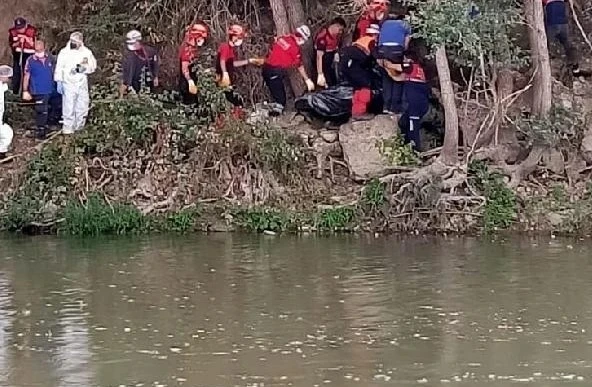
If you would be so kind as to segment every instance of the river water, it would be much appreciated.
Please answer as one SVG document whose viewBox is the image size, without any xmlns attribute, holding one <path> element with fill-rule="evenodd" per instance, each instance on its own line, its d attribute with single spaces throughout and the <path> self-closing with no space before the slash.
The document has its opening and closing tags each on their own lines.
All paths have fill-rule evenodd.
<svg viewBox="0 0 592 387">
<path fill-rule="evenodd" d="M 0 386 L 32 386 L 251 386 L 410 386 L 414 385 L 513 386 L 592 385 L 592 244 L 587 242 L 545 239 L 488 240 L 484 239 L 332 237 L 281 237 L 221 235 L 191 237 L 77 241 L 48 238 L 3 239 L 0 257 Z"/>
</svg>

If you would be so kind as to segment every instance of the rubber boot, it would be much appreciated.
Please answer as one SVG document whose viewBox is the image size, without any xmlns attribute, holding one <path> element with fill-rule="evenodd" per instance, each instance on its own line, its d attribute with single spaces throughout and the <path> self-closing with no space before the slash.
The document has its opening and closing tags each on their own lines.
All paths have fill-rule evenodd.
<svg viewBox="0 0 592 387">
<path fill-rule="evenodd" d="M 352 120 L 359 121 L 372 119 L 374 116 L 368 114 L 368 106 L 371 100 L 371 92 L 370 88 L 362 88 L 354 91 L 352 102 Z"/>
</svg>

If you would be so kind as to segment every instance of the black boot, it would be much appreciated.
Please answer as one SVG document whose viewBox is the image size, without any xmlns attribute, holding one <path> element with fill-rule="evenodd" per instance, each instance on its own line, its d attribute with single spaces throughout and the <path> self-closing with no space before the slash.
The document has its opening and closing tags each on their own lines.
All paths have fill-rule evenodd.
<svg viewBox="0 0 592 387">
<path fill-rule="evenodd" d="M 41 127 L 37 128 L 36 136 L 38 140 L 44 140 L 46 139 L 47 129 L 46 127 Z"/>
</svg>

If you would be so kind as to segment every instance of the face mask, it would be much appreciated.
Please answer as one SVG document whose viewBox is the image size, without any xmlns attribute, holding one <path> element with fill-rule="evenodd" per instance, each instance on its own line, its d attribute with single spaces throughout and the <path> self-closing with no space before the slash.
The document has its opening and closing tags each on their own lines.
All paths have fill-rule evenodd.
<svg viewBox="0 0 592 387">
<path fill-rule="evenodd" d="M 128 44 L 127 47 L 130 51 L 136 51 L 138 49 L 135 44 Z"/>
<path fill-rule="evenodd" d="M 377 20 L 383 20 L 385 15 L 385 13 L 381 11 L 380 12 L 376 12 L 375 16 Z"/>
<path fill-rule="evenodd" d="M 306 42 L 306 40 L 302 38 L 297 38 L 297 40 L 296 40 L 298 45 L 301 46 L 305 44 Z"/>
<path fill-rule="evenodd" d="M 238 47 L 242 45 L 243 44 L 243 40 L 241 39 L 234 41 L 233 44 L 234 47 Z"/>
<path fill-rule="evenodd" d="M 205 39 L 197 39 L 196 42 L 196 44 L 198 47 L 202 47 L 204 45 L 205 41 Z"/>
<path fill-rule="evenodd" d="M 45 56 L 45 52 L 35 52 L 35 56 L 39 58 L 43 58 Z"/>
<path fill-rule="evenodd" d="M 69 46 L 71 50 L 75 50 L 79 48 L 78 47 L 77 43 L 71 42 L 70 42 Z"/>
</svg>

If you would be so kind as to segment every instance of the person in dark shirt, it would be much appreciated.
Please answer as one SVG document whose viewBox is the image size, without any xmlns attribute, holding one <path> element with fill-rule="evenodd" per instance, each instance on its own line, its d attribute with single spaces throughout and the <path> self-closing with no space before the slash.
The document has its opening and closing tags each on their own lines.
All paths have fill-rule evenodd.
<svg viewBox="0 0 592 387">
<path fill-rule="evenodd" d="M 35 43 L 35 54 L 27 59 L 24 69 L 23 92 L 23 100 L 35 102 L 37 138 L 43 140 L 47 134 L 48 126 L 59 122 L 60 110 L 59 98 L 56 98 L 56 89 L 54 80 L 55 58 L 49 56 L 45 49 L 45 42 L 39 39 Z"/>
<path fill-rule="evenodd" d="M 236 49 L 242 45 L 246 36 L 246 32 L 243 26 L 237 25 L 232 25 L 228 31 L 228 41 L 221 44 L 218 49 L 218 53 L 216 57 L 215 67 L 219 85 L 224 91 L 226 98 L 233 106 L 232 114 L 236 119 L 244 117 L 243 109 L 244 103 L 243 97 L 232 86 L 234 82 L 234 77 L 235 69 L 246 66 L 250 64 L 257 65 L 263 65 L 264 59 L 252 58 L 244 60 L 237 60 L 236 55 Z"/>
<path fill-rule="evenodd" d="M 347 23 L 343 18 L 339 17 L 332 20 L 329 25 L 320 30 L 316 36 L 315 41 L 317 77 L 317 86 L 322 87 L 330 87 L 337 85 L 337 74 L 334 66 L 337 52 L 341 48 L 342 42 L 342 36 Z"/>
<path fill-rule="evenodd" d="M 568 17 L 567 2 L 563 0 L 542 0 L 545 11 L 545 21 L 549 45 L 554 40 L 558 41 L 564 48 L 568 65 L 570 66 L 574 75 L 578 75 L 580 72 L 576 52 L 571 42 L 569 34 Z"/>
<path fill-rule="evenodd" d="M 159 84 L 159 73 L 160 61 L 158 53 L 155 48 L 143 44 L 141 32 L 132 29 L 126 36 L 126 46 L 123 54 L 122 71 L 122 83 L 119 95 L 124 96 L 127 92 L 132 91 L 139 93 L 143 86 L 148 87 L 151 93 Z"/>
</svg>

